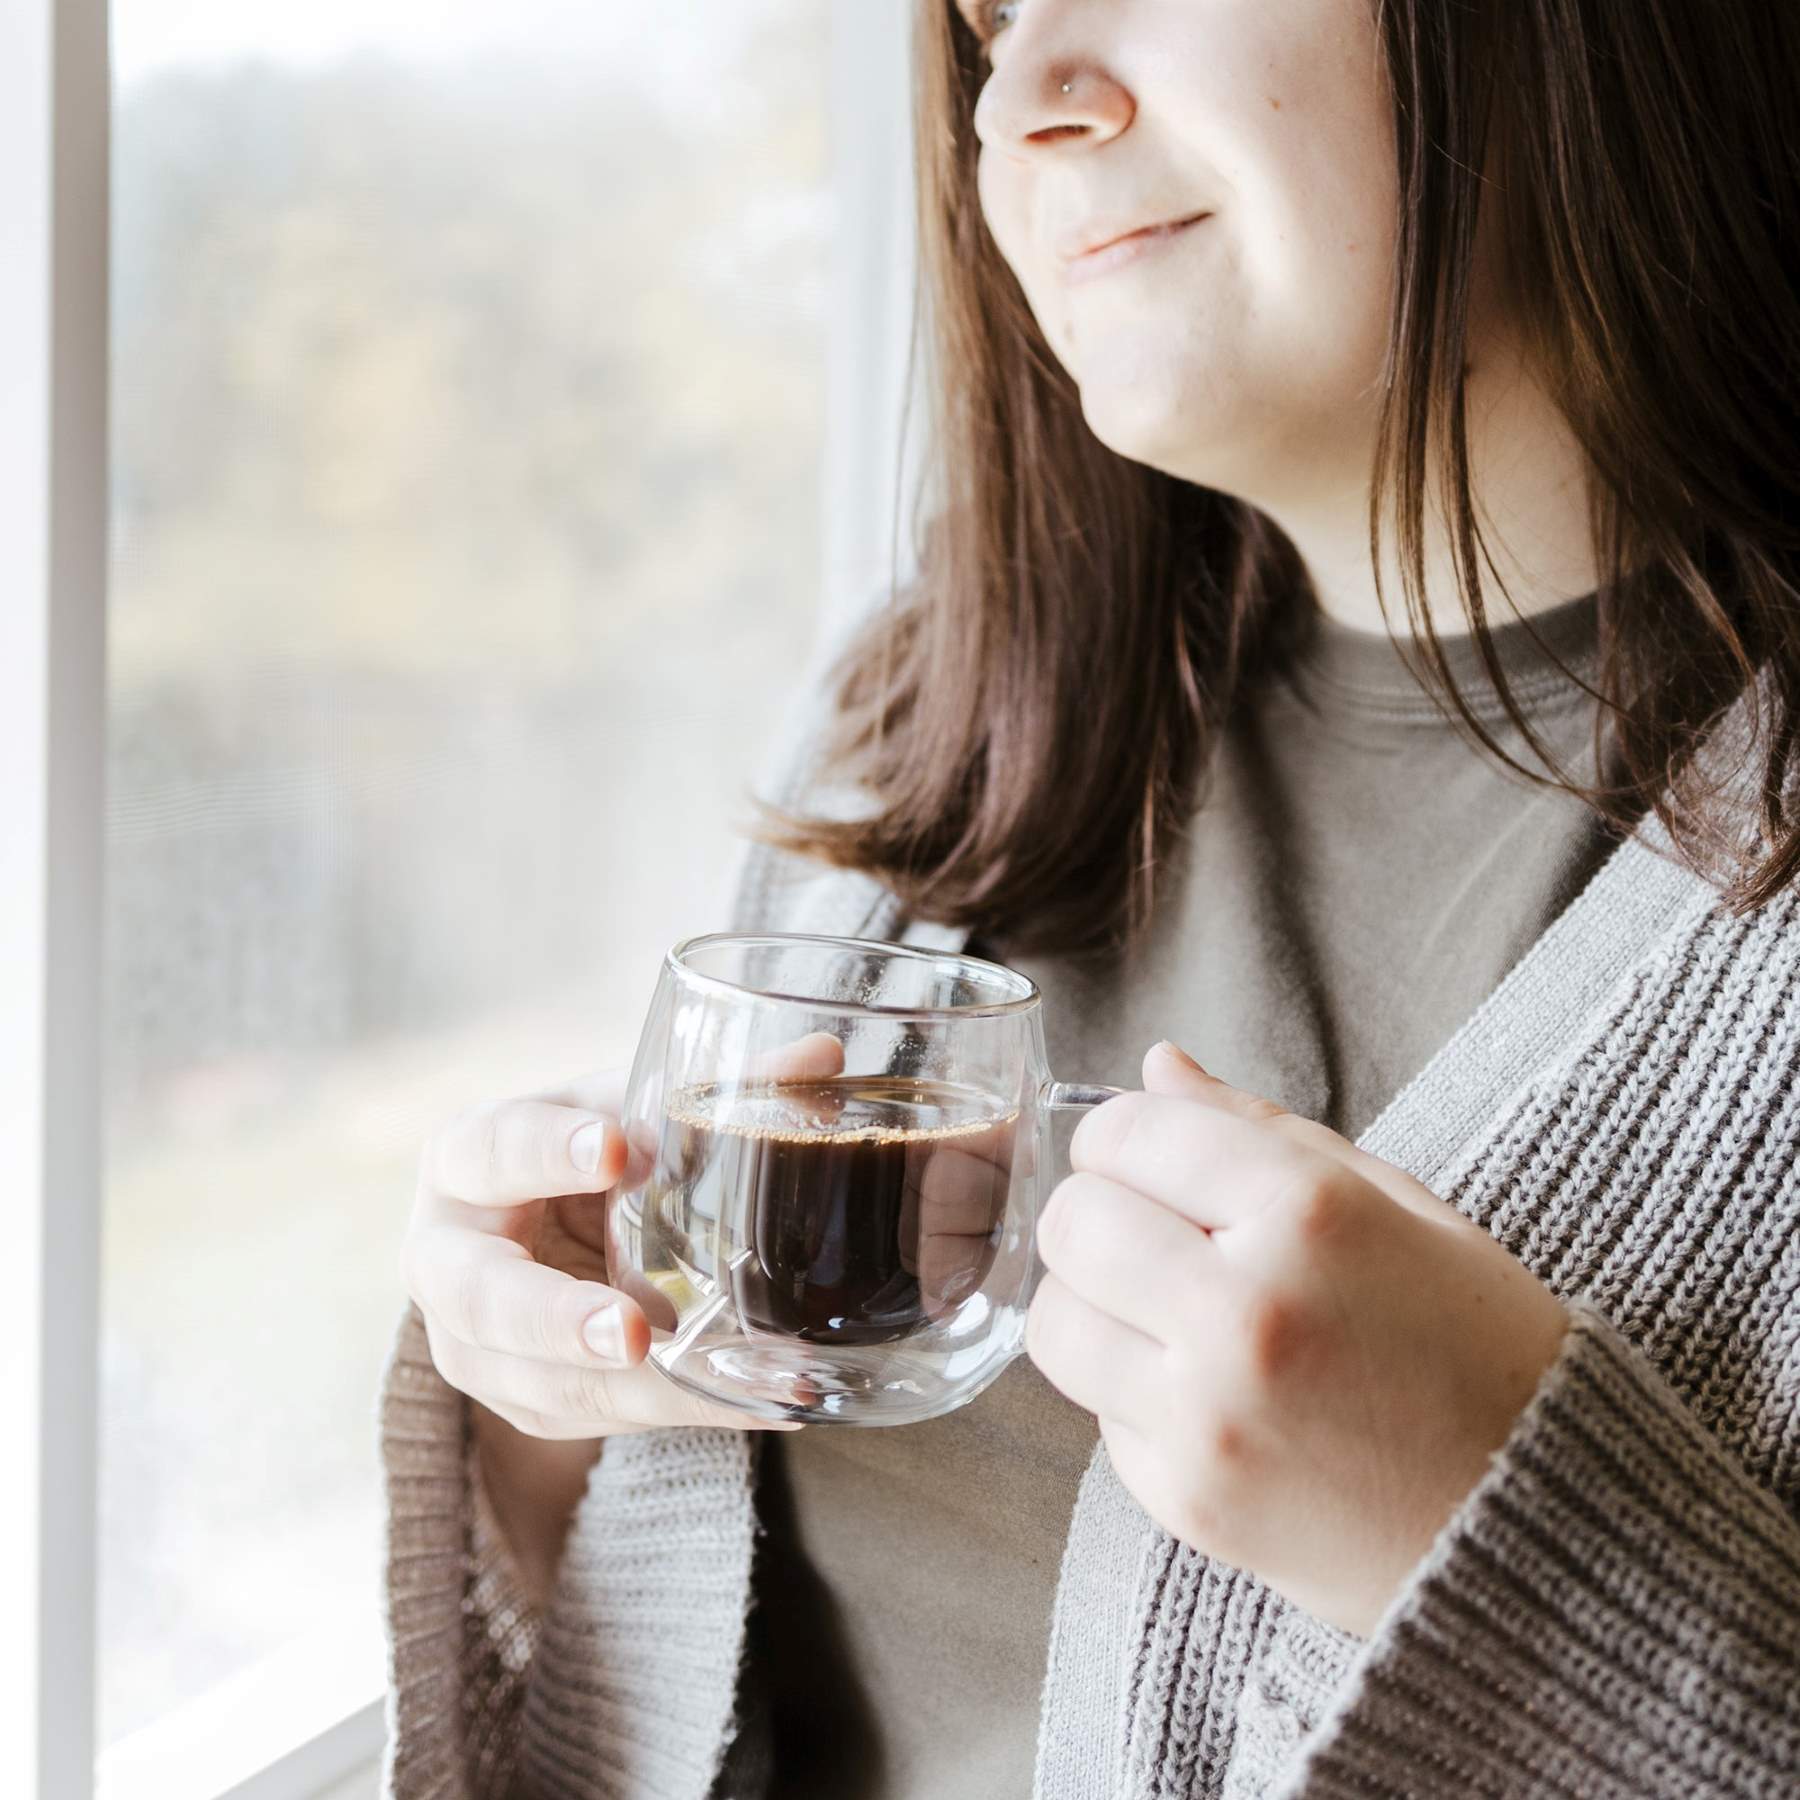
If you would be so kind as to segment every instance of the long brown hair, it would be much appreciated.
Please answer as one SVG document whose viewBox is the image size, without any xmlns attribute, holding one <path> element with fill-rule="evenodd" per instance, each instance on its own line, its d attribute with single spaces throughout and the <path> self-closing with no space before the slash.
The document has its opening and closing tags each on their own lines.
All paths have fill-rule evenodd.
<svg viewBox="0 0 1800 1800">
<path fill-rule="evenodd" d="M 1427 496 L 1447 494 L 1462 608 L 1508 716 L 1535 743 L 1491 646 L 1468 450 L 1464 369 L 1484 168 L 1498 155 L 1505 244 L 1550 388 L 1593 465 L 1600 647 L 1596 730 L 1611 730 L 1620 784 L 1567 787 L 1622 829 L 1653 808 L 1691 864 L 1716 876 L 1738 908 L 1760 905 L 1800 875 L 1800 828 L 1782 797 L 1800 761 L 1800 425 L 1800 13 L 1764 0 L 1377 0 L 1397 126 L 1400 218 L 1370 550 L 1393 528 L 1409 617 L 1429 679 L 1468 731 L 1510 762 L 1453 682 L 1424 599 Z M 919 0 L 915 32 L 921 335 L 932 374 L 928 446 L 938 499 L 918 530 L 918 579 L 870 618 L 834 670 L 835 716 L 818 753 L 874 801 L 852 821 L 765 809 L 758 835 L 793 852 L 877 875 L 925 916 L 1005 934 L 1020 949 L 1084 951 L 1134 942 L 1149 920 L 1159 859 L 1185 826 L 1233 698 L 1288 653 L 1307 577 L 1287 538 L 1251 506 L 1129 461 L 1099 442 L 981 218 L 973 114 L 985 70 L 981 46 L 950 0 Z M 1691 753 L 1710 725 L 1746 689 L 1761 697 L 1753 740 L 1758 843 L 1723 815 L 1728 795 L 1702 778 Z"/>
</svg>

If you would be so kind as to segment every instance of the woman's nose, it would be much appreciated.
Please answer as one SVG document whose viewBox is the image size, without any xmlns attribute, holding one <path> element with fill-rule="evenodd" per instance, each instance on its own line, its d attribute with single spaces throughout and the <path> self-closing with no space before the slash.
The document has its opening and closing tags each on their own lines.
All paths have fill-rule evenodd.
<svg viewBox="0 0 1800 1800">
<path fill-rule="evenodd" d="M 985 147 L 1021 159 L 1096 147 L 1127 130 L 1135 114 L 1135 103 L 1128 89 L 1100 63 L 1056 53 L 1049 43 L 1040 48 L 1013 26 L 1014 40 L 982 89 L 974 115 L 975 134 Z"/>
</svg>

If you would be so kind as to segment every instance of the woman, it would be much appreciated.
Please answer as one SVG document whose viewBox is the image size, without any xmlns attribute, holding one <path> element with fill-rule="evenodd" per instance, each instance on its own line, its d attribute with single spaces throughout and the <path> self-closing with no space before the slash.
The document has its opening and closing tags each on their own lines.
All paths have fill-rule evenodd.
<svg viewBox="0 0 1800 1800">
<path fill-rule="evenodd" d="M 1281 0 L 920 0 L 917 33 L 922 246 L 931 302 L 940 492 L 917 579 L 843 649 L 739 889 L 737 923 L 971 944 L 1038 979 L 1059 1070 L 1138 1089 L 1085 1118 L 1039 1232 L 1045 1267 L 1022 1359 L 972 1407 L 906 1431 L 765 1433 L 690 1400 L 646 1367 L 643 1314 L 607 1287 L 592 1217 L 621 1160 L 617 1075 L 473 1111 L 431 1140 L 404 1265 L 413 1298 L 386 1385 L 396 1793 L 609 1795 L 1776 1794 L 1800 1771 L 1800 994 L 1795 376 L 1800 374 L 1800 22 L 1760 0 Z"/>
</svg>

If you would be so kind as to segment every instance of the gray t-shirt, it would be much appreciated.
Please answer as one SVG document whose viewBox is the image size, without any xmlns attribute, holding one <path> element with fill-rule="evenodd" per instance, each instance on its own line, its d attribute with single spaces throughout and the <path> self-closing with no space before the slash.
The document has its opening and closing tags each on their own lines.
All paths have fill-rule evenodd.
<svg viewBox="0 0 1800 1800">
<path fill-rule="evenodd" d="M 1615 837 L 1580 801 L 1515 777 L 1459 735 L 1413 678 L 1388 639 L 1315 617 L 1294 669 L 1245 701 L 1224 740 L 1186 842 L 1176 851 L 1149 940 L 1131 960 L 1009 957 L 1004 940 L 971 946 L 1028 972 L 1042 988 L 1047 1044 L 1058 1079 L 1137 1086 L 1143 1051 L 1170 1036 L 1222 1077 L 1355 1137 L 1450 1035 L 1598 868 Z M 766 1440 L 757 1502 L 768 1531 L 759 1548 L 747 1689 L 771 1696 L 780 1800 L 1024 1800 L 1030 1788 L 1049 1623 L 1067 1524 L 1098 1427 L 1020 1358 L 974 1403 L 942 1419 L 890 1430 L 811 1430 Z M 1595 607 L 1585 598 L 1493 633 L 1515 693 L 1554 754 L 1583 776 L 1591 771 L 1594 704 L 1555 664 L 1592 674 Z M 1453 670 L 1498 740 L 1529 766 L 1535 762 L 1486 683 L 1472 642 L 1446 639 Z M 1074 1121 L 1061 1119 L 1056 1141 L 1064 1153 Z"/>
</svg>

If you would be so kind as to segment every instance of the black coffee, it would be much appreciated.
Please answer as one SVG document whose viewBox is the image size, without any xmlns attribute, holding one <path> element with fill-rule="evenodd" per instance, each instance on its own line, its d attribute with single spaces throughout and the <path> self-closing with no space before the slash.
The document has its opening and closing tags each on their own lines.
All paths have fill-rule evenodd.
<svg viewBox="0 0 1800 1800">
<path fill-rule="evenodd" d="M 750 1328 L 814 1342 L 861 1344 L 891 1341 L 948 1312 L 979 1287 L 993 1262 L 1005 1215 L 1016 1109 L 977 1089 L 904 1077 L 860 1076 L 801 1083 L 707 1084 L 675 1093 L 666 1111 L 649 1230 L 668 1230 L 673 1241 L 661 1247 L 714 1282 L 728 1281 L 743 1321 Z"/>
</svg>

